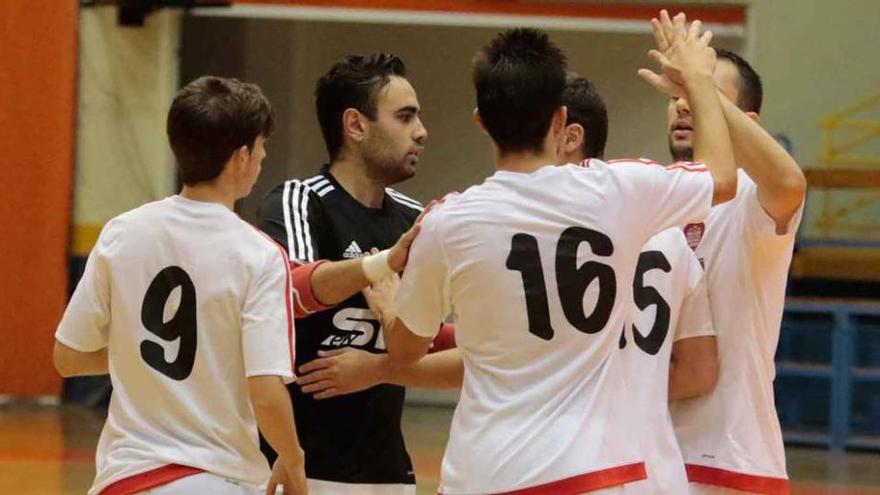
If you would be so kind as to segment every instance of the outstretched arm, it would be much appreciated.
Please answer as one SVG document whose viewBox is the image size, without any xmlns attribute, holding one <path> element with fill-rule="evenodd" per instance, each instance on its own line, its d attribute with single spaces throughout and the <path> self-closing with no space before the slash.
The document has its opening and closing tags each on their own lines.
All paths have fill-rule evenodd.
<svg viewBox="0 0 880 495">
<path fill-rule="evenodd" d="M 329 220 L 320 205 L 319 197 L 306 185 L 298 181 L 287 181 L 277 187 L 266 196 L 258 212 L 258 225 L 263 231 L 286 250 L 292 262 L 295 310 L 298 318 L 331 307 L 347 299 L 373 282 L 393 273 L 402 271 L 408 259 L 409 249 L 419 230 L 418 223 L 400 237 L 394 245 L 386 251 L 351 260 L 331 261 L 323 260 L 316 233 L 328 227 Z"/>
<path fill-rule="evenodd" d="M 411 364 L 400 365 L 391 361 L 386 354 L 374 354 L 366 351 L 347 348 L 333 351 L 319 351 L 319 358 L 305 364 L 299 368 L 300 375 L 297 381 L 304 393 L 314 394 L 315 399 L 325 399 L 361 391 L 383 383 L 390 383 L 403 386 L 441 389 L 460 388 L 463 378 L 463 363 L 461 353 L 457 348 L 430 354 Z"/>
<path fill-rule="evenodd" d="M 737 162 L 756 183 L 759 203 L 776 223 L 778 233 L 783 234 L 791 220 L 802 204 L 806 193 L 806 179 L 801 169 L 793 158 L 773 137 L 756 122 L 755 118 L 744 112 L 719 92 L 725 117 L 728 124 Z"/>
<path fill-rule="evenodd" d="M 393 246 L 387 250 L 356 259 L 334 262 L 327 262 L 316 268 L 310 278 L 311 290 L 317 300 L 322 304 L 328 306 L 336 305 L 369 286 L 370 284 L 402 271 L 406 265 L 410 248 L 419 231 L 419 225 L 415 224 L 410 230 L 403 234 Z"/>
<path fill-rule="evenodd" d="M 672 20 L 663 9 L 660 20 L 652 19 L 652 26 L 658 49 L 649 51 L 649 55 L 662 66 L 662 75 L 646 69 L 639 69 L 639 75 L 659 91 L 676 98 L 686 97 L 691 105 L 694 122 L 694 159 L 708 166 L 713 179 L 713 206 L 731 200 L 736 195 L 737 183 L 736 166 L 730 134 L 713 77 L 716 60 L 714 51 L 709 46 L 712 36 L 710 31 L 700 34 L 701 22 L 695 21 L 686 27 L 684 14 L 678 14 Z"/>
</svg>

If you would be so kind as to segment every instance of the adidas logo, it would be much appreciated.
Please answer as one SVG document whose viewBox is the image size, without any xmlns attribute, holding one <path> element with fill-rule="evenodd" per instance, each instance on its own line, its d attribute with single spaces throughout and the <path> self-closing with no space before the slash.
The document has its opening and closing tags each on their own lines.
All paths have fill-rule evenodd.
<svg viewBox="0 0 880 495">
<path fill-rule="evenodd" d="M 347 248 L 343 251 L 342 257 L 346 259 L 352 259 L 357 258 L 363 256 L 363 252 L 359 245 L 358 245 L 356 241 L 352 241 Z"/>
</svg>

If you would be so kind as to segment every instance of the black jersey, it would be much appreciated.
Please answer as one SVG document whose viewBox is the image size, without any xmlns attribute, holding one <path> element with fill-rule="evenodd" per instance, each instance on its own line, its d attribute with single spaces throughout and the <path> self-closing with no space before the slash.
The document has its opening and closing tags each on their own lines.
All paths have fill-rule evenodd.
<svg viewBox="0 0 880 495">
<path fill-rule="evenodd" d="M 405 390 L 400 386 L 384 384 L 353 394 L 318 401 L 308 394 L 301 393 L 297 384 L 288 386 L 294 403 L 298 435 L 306 456 L 306 474 L 308 478 L 347 483 L 387 484 L 415 483 L 411 461 L 406 451 L 400 426 Z M 360 257 L 374 247 L 381 250 L 391 247 L 414 223 L 422 208 L 420 203 L 388 188 L 381 208 L 368 208 L 350 196 L 325 168 L 321 174 L 303 181 L 289 180 L 277 186 L 265 198 L 259 213 L 260 227 L 289 251 L 290 259 L 304 263 L 322 259 L 336 261 Z M 380 322 L 359 293 L 334 307 L 296 320 L 296 368 L 318 357 L 317 351 L 352 347 L 375 353 L 386 353 Z"/>
</svg>

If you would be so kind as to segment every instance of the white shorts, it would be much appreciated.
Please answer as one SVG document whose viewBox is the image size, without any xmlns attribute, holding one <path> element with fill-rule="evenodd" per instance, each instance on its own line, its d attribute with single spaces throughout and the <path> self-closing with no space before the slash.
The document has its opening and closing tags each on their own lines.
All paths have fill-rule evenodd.
<svg viewBox="0 0 880 495">
<path fill-rule="evenodd" d="M 416 495 L 416 486 L 408 484 L 351 484 L 311 479 L 307 479 L 309 495 Z"/>
<path fill-rule="evenodd" d="M 718 486 L 699 483 L 689 483 L 689 495 L 748 495 L 753 492 L 747 492 L 725 487 Z"/>
<path fill-rule="evenodd" d="M 186 495 L 199 494 L 222 495 L 261 495 L 265 493 L 256 485 L 249 484 L 241 481 L 228 479 L 211 473 L 203 472 L 182 478 L 140 493 L 140 495 Z"/>
</svg>

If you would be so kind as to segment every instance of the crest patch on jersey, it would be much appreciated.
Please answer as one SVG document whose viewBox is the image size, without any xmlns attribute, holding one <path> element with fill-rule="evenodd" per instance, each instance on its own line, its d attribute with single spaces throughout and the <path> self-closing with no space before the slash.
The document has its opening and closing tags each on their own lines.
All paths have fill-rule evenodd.
<svg viewBox="0 0 880 495">
<path fill-rule="evenodd" d="M 694 250 L 699 246 L 705 232 L 705 224 L 701 222 L 699 223 L 695 223 L 687 224 L 684 228 L 684 233 L 688 244 L 691 249 Z"/>
</svg>

